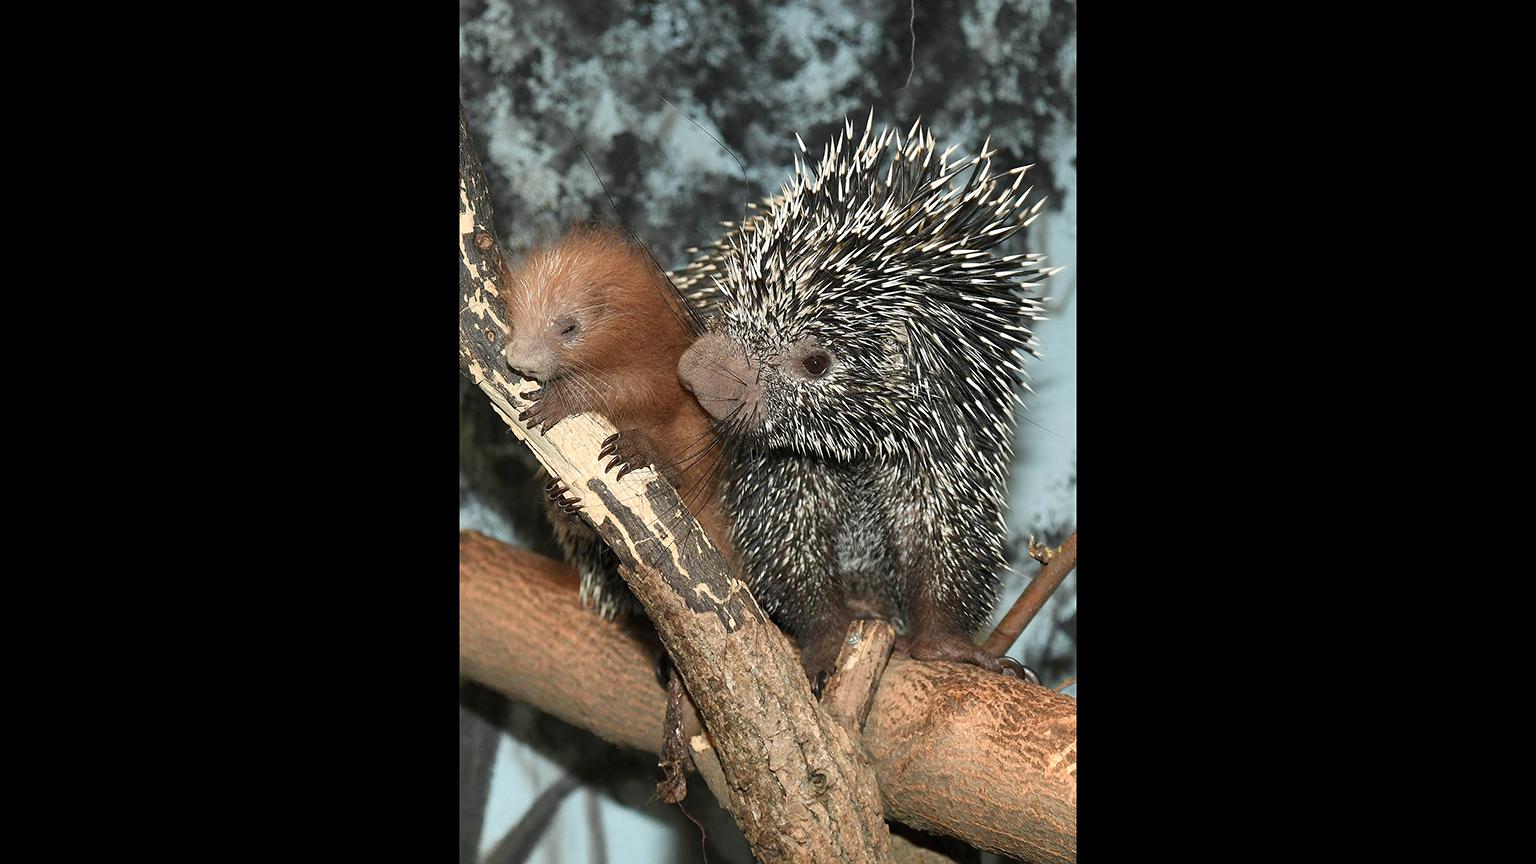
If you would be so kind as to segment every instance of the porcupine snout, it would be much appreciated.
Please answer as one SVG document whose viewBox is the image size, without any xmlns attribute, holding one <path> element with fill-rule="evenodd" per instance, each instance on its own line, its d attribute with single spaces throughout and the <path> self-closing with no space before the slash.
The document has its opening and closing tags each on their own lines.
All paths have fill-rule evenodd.
<svg viewBox="0 0 1536 864">
<path fill-rule="evenodd" d="M 541 339 L 524 337 L 520 334 L 510 340 L 504 352 L 504 358 L 510 370 L 517 374 L 543 382 L 552 370 L 554 365 L 553 353 Z"/>
<path fill-rule="evenodd" d="M 734 418 L 752 423 L 757 419 L 759 401 L 762 395 L 758 372 L 735 342 L 722 334 L 708 334 L 695 341 L 680 359 L 678 367 L 679 378 L 684 387 L 694 393 L 700 404 L 716 420 Z"/>
</svg>

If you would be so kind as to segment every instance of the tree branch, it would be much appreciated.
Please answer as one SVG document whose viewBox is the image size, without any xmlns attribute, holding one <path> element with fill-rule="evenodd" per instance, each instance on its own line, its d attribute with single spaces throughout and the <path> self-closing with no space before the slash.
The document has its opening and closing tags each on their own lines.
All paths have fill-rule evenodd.
<svg viewBox="0 0 1536 864">
<path fill-rule="evenodd" d="M 973 667 L 949 663 L 922 663 L 892 655 L 878 683 L 860 741 L 878 781 L 886 816 L 932 833 L 958 838 L 980 848 L 1029 862 L 1075 862 L 1076 699 Z M 654 649 L 646 634 L 632 624 L 605 621 L 579 604 L 577 574 L 564 564 L 468 531 L 460 534 L 460 662 L 463 675 L 623 746 L 655 752 L 665 710 L 665 697 L 653 674 Z M 703 733 L 689 736 L 689 753 L 708 781 L 716 752 Z"/>
<path fill-rule="evenodd" d="M 1004 654 L 1013 644 L 1076 564 L 1077 556 L 1076 532 L 1074 531 L 1046 565 L 1039 571 L 983 645 L 983 650 L 995 656 Z"/>
</svg>

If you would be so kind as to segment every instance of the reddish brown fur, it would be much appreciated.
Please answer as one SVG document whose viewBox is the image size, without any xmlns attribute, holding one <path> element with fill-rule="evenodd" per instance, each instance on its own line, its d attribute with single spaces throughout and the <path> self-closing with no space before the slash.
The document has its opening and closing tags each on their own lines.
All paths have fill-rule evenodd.
<svg viewBox="0 0 1536 864">
<path fill-rule="evenodd" d="M 638 431 L 652 447 L 661 468 L 673 467 L 686 502 L 717 546 L 730 556 L 725 519 L 716 484 L 708 476 L 717 450 L 697 459 L 714 436 L 708 416 L 678 379 L 678 361 L 693 339 L 682 304 L 646 251 L 610 227 L 586 225 L 576 227 L 555 243 L 533 251 L 505 273 L 511 326 L 508 350 L 509 365 L 526 358 L 544 387 L 539 408 L 553 420 L 583 411 L 603 414 L 620 432 Z M 560 332 L 574 318 L 579 329 L 568 339 Z"/>
</svg>

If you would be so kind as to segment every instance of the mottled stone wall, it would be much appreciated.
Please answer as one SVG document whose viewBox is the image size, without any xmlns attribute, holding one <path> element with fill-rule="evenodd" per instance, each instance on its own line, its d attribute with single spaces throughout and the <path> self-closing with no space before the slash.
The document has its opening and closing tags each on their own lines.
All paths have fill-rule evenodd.
<svg viewBox="0 0 1536 864">
<path fill-rule="evenodd" d="M 578 0 L 565 3 L 494 1 L 462 4 L 461 87 L 473 131 L 485 148 L 500 221 L 516 249 L 571 220 L 614 212 L 564 125 L 569 126 L 591 157 L 626 223 L 650 241 L 664 264 L 684 263 L 683 249 L 716 236 L 718 221 L 739 218 L 743 203 L 775 192 L 791 168 L 795 133 L 817 149 L 849 115 L 862 122 L 873 106 L 877 122 L 906 127 L 921 115 L 940 140 L 972 152 L 991 134 L 1001 167 L 1036 161 L 1036 188 L 1059 203 L 1062 191 L 1054 167 L 1066 130 L 1076 122 L 1074 3 L 949 0 L 909 4 L 867 1 L 768 3 L 706 1 Z M 709 133 L 705 135 L 666 104 L 665 98 Z M 740 157 L 744 171 L 711 135 Z"/>
</svg>

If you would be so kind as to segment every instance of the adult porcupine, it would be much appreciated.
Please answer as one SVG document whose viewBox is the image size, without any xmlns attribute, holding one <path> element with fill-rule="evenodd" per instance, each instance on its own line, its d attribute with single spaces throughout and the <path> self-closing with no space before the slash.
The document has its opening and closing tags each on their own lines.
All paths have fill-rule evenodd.
<svg viewBox="0 0 1536 864">
<path fill-rule="evenodd" d="M 1003 672 L 1018 664 L 983 653 L 970 639 L 996 603 L 1005 531 L 1003 511 L 1023 353 L 1039 355 L 1027 322 L 1043 309 L 1023 288 L 1051 275 L 1039 254 L 994 257 L 987 251 L 1030 223 L 1043 201 L 1024 211 L 1028 190 L 1018 193 L 1027 166 L 991 176 L 989 150 L 955 165 L 935 150 L 934 138 L 916 122 L 904 139 L 888 129 L 872 139 L 873 113 L 857 142 L 851 122 L 828 146 L 814 174 L 797 156 L 795 175 L 768 207 L 680 274 L 680 285 L 714 311 L 708 333 L 688 348 L 678 373 L 734 445 L 725 482 L 734 544 L 759 603 L 800 642 L 805 668 L 814 681 L 831 669 L 847 624 L 858 614 L 876 613 L 906 625 L 908 650 L 914 658 L 956 660 Z M 954 180 L 968 168 L 975 169 L 962 187 Z"/>
</svg>

